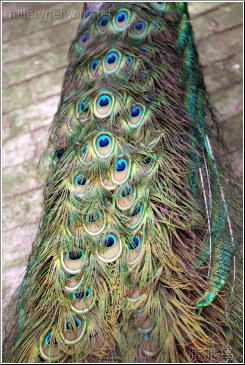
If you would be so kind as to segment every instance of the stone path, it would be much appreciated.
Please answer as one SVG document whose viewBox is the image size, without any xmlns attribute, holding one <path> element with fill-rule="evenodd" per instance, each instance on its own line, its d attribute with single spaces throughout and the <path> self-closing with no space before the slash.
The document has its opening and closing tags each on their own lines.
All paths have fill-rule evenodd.
<svg viewBox="0 0 245 365">
<path fill-rule="evenodd" d="M 41 211 L 42 193 L 42 181 L 37 169 L 39 158 L 47 143 L 50 123 L 57 109 L 63 76 L 67 65 L 67 55 L 70 43 L 75 34 L 79 19 L 68 19 L 72 14 L 76 17 L 75 11 L 81 11 L 82 3 L 50 3 L 46 2 L 26 3 L 3 3 L 3 197 L 3 306 L 6 307 L 12 294 L 22 279 L 31 246 L 36 234 Z M 243 2 L 197 2 L 188 4 L 201 61 L 204 68 L 205 78 L 213 103 L 218 110 L 223 121 L 225 140 L 234 159 L 234 176 L 240 182 L 242 178 L 242 42 L 243 37 L 242 26 Z M 36 19 L 27 17 L 25 11 L 36 12 Z"/>
</svg>

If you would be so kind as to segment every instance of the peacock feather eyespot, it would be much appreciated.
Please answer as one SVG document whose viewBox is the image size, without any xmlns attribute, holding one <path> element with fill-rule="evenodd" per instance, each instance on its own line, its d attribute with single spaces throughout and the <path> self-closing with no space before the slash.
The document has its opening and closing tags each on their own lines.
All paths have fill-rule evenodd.
<svg viewBox="0 0 245 365">
<path fill-rule="evenodd" d="M 128 183 L 126 183 L 119 191 L 119 193 L 117 197 L 116 196 L 116 201 L 117 207 L 121 210 L 127 210 L 131 208 L 134 202 L 135 196 L 135 189 L 133 193 L 133 187 Z"/>
<path fill-rule="evenodd" d="M 124 158 L 119 158 L 121 159 L 117 160 L 116 165 L 115 163 L 114 170 L 117 172 L 121 172 L 126 170 L 128 166 L 128 163 L 126 159 Z"/>
<path fill-rule="evenodd" d="M 103 135 L 99 137 L 97 141 L 97 147 L 99 148 L 103 148 L 109 146 L 112 142 L 110 136 L 107 135 Z"/>
<path fill-rule="evenodd" d="M 73 326 L 75 323 L 75 328 L 78 329 L 82 326 L 82 322 L 81 319 L 80 319 L 77 317 L 75 317 L 73 322 L 70 320 L 66 320 L 65 325 L 65 330 L 67 331 L 71 331 L 73 330 Z"/>
<path fill-rule="evenodd" d="M 85 262 L 84 257 L 85 259 L 85 255 L 82 249 L 76 249 L 74 250 L 69 250 L 66 252 L 61 252 L 60 261 L 61 259 L 61 264 L 63 268 L 66 272 L 70 274 L 75 275 L 81 272 L 81 268 L 82 268 Z"/>
<path fill-rule="evenodd" d="M 93 158 L 91 153 L 89 152 L 88 145 L 86 144 L 81 147 L 80 153 L 81 159 L 83 164 L 88 165 L 92 163 Z"/>
<path fill-rule="evenodd" d="M 146 22 L 139 20 L 137 20 L 133 25 L 131 32 L 131 33 L 134 37 L 135 38 L 143 38 L 146 34 L 148 30 L 148 26 Z"/>
<path fill-rule="evenodd" d="M 92 292 L 89 288 L 85 288 L 85 289 L 81 287 L 79 288 L 78 288 L 77 292 L 72 294 L 72 298 L 75 300 L 83 300 L 87 299 L 92 296 Z"/>
<path fill-rule="evenodd" d="M 103 93 L 98 96 L 97 97 L 94 102 L 94 113 L 97 118 L 103 118 L 108 117 L 111 113 L 113 109 L 114 103 L 114 98 L 111 93 L 105 92 L 107 93 Z"/>
<path fill-rule="evenodd" d="M 69 272 L 68 276 L 69 280 L 71 278 L 73 278 L 78 274 L 70 274 Z"/>
<path fill-rule="evenodd" d="M 85 101 L 86 102 L 79 102 L 78 105 L 78 110 L 77 115 L 78 113 L 78 118 L 83 122 L 87 121 L 89 119 L 90 113 L 89 107 L 89 103 Z"/>
<path fill-rule="evenodd" d="M 107 247 L 107 248 L 111 247 L 115 245 L 117 241 L 117 237 L 113 234 L 107 234 L 104 241 L 100 241 L 100 246 L 103 247 Z"/>
<path fill-rule="evenodd" d="M 138 204 L 134 209 L 132 215 L 132 217 L 137 215 L 141 213 L 142 213 L 143 208 L 142 205 L 143 204 Z"/>
<path fill-rule="evenodd" d="M 133 190 L 131 185 L 127 184 L 126 185 L 126 186 L 121 188 L 119 192 L 119 194 L 121 198 L 125 198 L 131 195 Z"/>
<path fill-rule="evenodd" d="M 138 203 L 134 208 L 130 218 L 129 221 L 130 228 L 134 229 L 134 228 L 138 227 L 140 223 L 141 223 L 143 219 L 145 214 L 145 210 L 142 203 Z"/>
<path fill-rule="evenodd" d="M 98 28 L 100 32 L 101 33 L 105 33 L 103 32 L 107 31 L 108 28 L 110 23 L 110 19 L 109 17 L 105 15 L 106 16 L 104 16 L 99 20 L 98 24 Z"/>
<path fill-rule="evenodd" d="M 82 258 L 84 258 L 84 252 L 80 249 L 76 251 L 68 251 L 66 254 L 66 259 L 69 260 L 73 261 L 74 260 L 78 260 Z"/>
<path fill-rule="evenodd" d="M 153 161 L 152 157 L 148 156 L 149 157 L 146 157 L 145 161 L 144 159 L 145 164 L 149 165 L 149 163 L 150 165 Z"/>
<path fill-rule="evenodd" d="M 73 345 L 77 343 L 81 340 L 85 333 L 86 329 L 86 322 L 81 318 L 77 316 L 72 319 L 69 319 L 65 320 L 64 327 L 64 331 L 60 334 L 63 341 L 68 345 Z M 83 303 L 79 301 L 78 303 Z"/>
<path fill-rule="evenodd" d="M 80 113 L 85 112 L 87 112 L 89 108 L 88 107 L 88 103 L 84 102 L 86 103 L 81 103 L 79 106 L 79 111 Z"/>
<path fill-rule="evenodd" d="M 145 250 L 143 246 L 143 236 L 142 232 L 138 232 L 138 233 L 129 239 L 127 243 L 126 257 L 127 263 L 131 265 L 138 264 L 139 261 L 143 256 L 145 252 Z"/>
<path fill-rule="evenodd" d="M 50 346 L 51 342 L 50 343 L 52 333 L 50 332 L 45 336 L 44 341 L 46 346 Z"/>
<path fill-rule="evenodd" d="M 102 261 L 108 263 L 116 261 L 120 256 L 122 252 L 122 246 L 121 241 L 118 236 L 114 233 L 110 232 L 111 233 L 106 234 L 105 238 L 100 240 L 100 245 L 99 243 L 100 248 L 97 254 L 97 257 Z"/>
<path fill-rule="evenodd" d="M 105 229 L 106 223 L 104 216 L 102 212 L 95 212 L 91 214 L 86 214 L 83 219 L 83 226 L 86 232 L 90 235 L 94 236 L 99 234 Z"/>
<path fill-rule="evenodd" d="M 128 247 L 129 250 L 133 250 L 137 248 L 141 245 L 141 239 L 139 235 L 135 235 L 132 240 L 132 241 L 129 242 Z"/>
<path fill-rule="evenodd" d="M 75 292 L 76 293 L 72 293 L 71 297 L 73 301 L 72 300 L 71 308 L 73 311 L 79 314 L 83 314 L 89 311 L 93 306 L 95 302 L 96 298 L 92 290 L 88 287 L 79 286 Z"/>
<path fill-rule="evenodd" d="M 90 34 L 88 33 L 86 33 L 82 35 L 80 39 L 81 44 L 83 45 L 88 42 L 90 38 Z"/>
<path fill-rule="evenodd" d="M 89 223 L 93 223 L 98 221 L 102 219 L 103 219 L 103 213 L 101 212 L 96 212 L 92 214 L 89 214 L 85 215 L 85 222 Z"/>
<path fill-rule="evenodd" d="M 133 63 L 133 60 L 131 56 L 127 55 L 126 57 L 130 65 L 134 64 Z"/>
<path fill-rule="evenodd" d="M 106 134 L 100 134 L 94 141 L 94 148 L 97 155 L 102 158 L 106 158 L 110 156 L 113 151 L 114 145 L 114 140 L 110 135 Z"/>
<path fill-rule="evenodd" d="M 90 149 L 88 145 L 86 144 L 82 146 L 80 150 L 79 158 L 81 161 L 83 165 L 90 165 L 93 161 L 93 157 L 91 153 L 90 154 Z"/>
<path fill-rule="evenodd" d="M 74 186 L 73 190 L 81 196 L 83 196 L 87 190 L 88 186 L 87 181 L 86 175 L 85 177 L 83 174 L 79 174 L 75 176 L 74 181 Z"/>
<path fill-rule="evenodd" d="M 130 14 L 128 10 L 124 9 L 122 9 L 114 16 L 113 21 L 114 28 L 118 31 L 124 31 L 126 28 L 128 24 L 130 18 Z"/>
<path fill-rule="evenodd" d="M 106 107 L 111 104 L 111 100 L 110 96 L 106 95 L 102 95 L 104 96 L 100 96 L 98 100 L 97 105 L 100 107 Z"/>
<path fill-rule="evenodd" d="M 114 190 L 116 188 L 116 184 L 112 181 L 111 176 L 111 175 L 110 171 L 106 171 L 108 172 L 103 176 L 101 176 L 101 180 L 100 178 L 101 184 L 102 186 L 105 190 L 110 191 Z"/>
<path fill-rule="evenodd" d="M 83 175 L 80 174 L 76 176 L 75 179 L 75 184 L 79 186 L 81 186 L 85 185 L 87 180 L 86 179 Z"/>
<path fill-rule="evenodd" d="M 103 213 L 101 212 L 97 212 L 90 214 L 86 214 L 85 217 L 85 222 L 89 223 L 93 223 L 98 221 L 102 219 L 103 219 Z"/>
<path fill-rule="evenodd" d="M 58 343 L 56 339 L 53 335 L 52 330 L 45 335 L 46 336 L 40 338 L 39 349 L 41 357 L 45 360 L 51 361 L 55 361 L 55 362 L 60 360 L 62 355 L 62 352 L 58 346 Z"/>
<path fill-rule="evenodd" d="M 133 29 L 135 32 L 140 32 L 145 30 L 146 26 L 145 22 L 141 21 L 137 21 L 135 24 L 134 22 Z"/>
<path fill-rule="evenodd" d="M 84 156 L 85 154 L 87 149 L 87 145 L 84 145 L 81 149 L 81 155 Z"/>
<path fill-rule="evenodd" d="M 65 149 L 63 148 L 61 149 L 56 151 L 54 155 L 54 159 L 59 160 L 60 160 L 60 159 L 64 153 L 65 151 Z"/>
<path fill-rule="evenodd" d="M 150 357 L 155 356 L 160 350 L 161 349 L 159 335 L 158 338 L 153 339 L 153 329 L 151 328 L 150 330 L 143 332 L 142 337 L 142 345 L 141 343 L 142 350 L 144 354 Z"/>
<path fill-rule="evenodd" d="M 151 5 L 156 9 L 161 11 L 166 10 L 167 6 L 166 2 L 151 2 Z"/>
<path fill-rule="evenodd" d="M 93 13 L 92 10 L 88 9 L 90 10 L 88 10 L 85 12 L 84 17 L 85 19 L 89 18 L 92 14 Z"/>
<path fill-rule="evenodd" d="M 128 122 L 129 127 L 133 129 L 135 129 L 139 127 L 143 120 L 145 113 L 145 107 L 142 105 L 134 105 L 131 107 L 130 116 Z"/>
<path fill-rule="evenodd" d="M 125 55 L 122 63 L 124 65 L 121 67 L 121 71 L 124 73 L 129 74 L 132 72 L 133 68 L 133 58 L 129 55 Z"/>
<path fill-rule="evenodd" d="M 106 63 L 107 65 L 110 64 L 116 63 L 118 61 L 118 57 L 117 53 L 113 52 L 111 52 L 106 58 Z"/>
<path fill-rule="evenodd" d="M 120 156 L 116 161 L 114 165 L 113 170 L 111 174 L 111 178 L 112 180 L 115 184 L 120 185 L 125 182 L 126 182 L 129 177 L 131 167 L 131 163 L 128 157 L 124 156 Z"/>
<path fill-rule="evenodd" d="M 138 106 L 133 106 L 131 110 L 131 114 L 130 117 L 133 118 L 140 116 L 142 113 L 142 108 Z"/>
<path fill-rule="evenodd" d="M 127 15 L 126 13 L 122 11 L 122 12 L 119 13 L 116 17 L 116 22 L 118 23 L 123 22 L 127 19 Z"/>
<path fill-rule="evenodd" d="M 108 74 L 116 72 L 119 68 L 121 63 L 121 53 L 118 51 L 113 49 L 107 54 L 104 60 L 103 65 L 104 72 Z"/>
<path fill-rule="evenodd" d="M 90 66 L 90 70 L 93 72 L 95 72 L 98 67 L 99 63 L 100 65 L 100 60 L 96 59 L 97 60 L 93 60 Z"/>
<path fill-rule="evenodd" d="M 152 157 L 152 156 L 148 156 L 144 158 L 143 165 L 144 163 L 143 172 L 144 172 L 148 174 L 149 174 L 153 171 L 155 164 L 155 158 Z"/>
<path fill-rule="evenodd" d="M 144 53 L 149 53 L 150 52 L 149 48 L 145 47 L 141 47 L 140 50 Z"/>
</svg>

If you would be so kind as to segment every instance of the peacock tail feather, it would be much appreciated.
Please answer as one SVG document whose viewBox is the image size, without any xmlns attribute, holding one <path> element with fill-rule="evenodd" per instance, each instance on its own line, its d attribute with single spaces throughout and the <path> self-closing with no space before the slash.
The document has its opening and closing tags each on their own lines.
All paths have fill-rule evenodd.
<svg viewBox="0 0 245 365">
<path fill-rule="evenodd" d="M 167 363 L 206 362 L 209 349 L 219 349 L 213 362 L 219 362 L 222 357 L 219 350 L 231 345 L 233 360 L 239 360 L 240 333 L 238 328 L 240 306 L 236 291 L 239 276 L 236 272 L 237 222 L 231 221 L 236 205 L 226 191 L 227 184 L 215 155 L 220 143 L 215 137 L 215 116 L 206 91 L 193 36 L 186 2 L 110 3 L 86 3 L 85 13 L 69 52 L 69 65 L 66 72 L 59 106 L 51 127 L 48 146 L 42 160 L 50 164 L 44 190 L 43 211 L 39 229 L 17 299 L 16 319 L 4 342 L 4 358 L 6 362 L 163 362 Z M 232 346 L 232 336 L 235 332 L 236 345 Z"/>
</svg>

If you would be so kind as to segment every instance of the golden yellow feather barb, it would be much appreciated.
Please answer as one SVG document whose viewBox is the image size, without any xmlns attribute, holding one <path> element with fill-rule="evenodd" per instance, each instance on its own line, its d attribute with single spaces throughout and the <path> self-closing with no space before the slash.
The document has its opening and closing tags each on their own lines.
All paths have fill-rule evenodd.
<svg viewBox="0 0 245 365">
<path fill-rule="evenodd" d="M 237 238 L 232 220 L 232 199 L 228 196 L 211 143 L 215 118 L 208 100 L 199 64 L 186 5 L 182 2 L 130 3 L 88 3 L 69 53 L 70 64 L 66 72 L 60 103 L 51 128 L 48 148 L 43 158 L 51 164 L 44 191 L 43 213 L 38 234 L 18 296 L 16 322 L 5 338 L 4 359 L 9 362 L 133 362 L 207 362 L 210 350 L 215 350 L 214 362 L 225 361 L 222 351 L 231 345 L 230 338 L 240 309 L 233 310 L 237 275 L 232 266 Z M 235 362 L 239 358 L 239 340 L 231 353 Z"/>
</svg>

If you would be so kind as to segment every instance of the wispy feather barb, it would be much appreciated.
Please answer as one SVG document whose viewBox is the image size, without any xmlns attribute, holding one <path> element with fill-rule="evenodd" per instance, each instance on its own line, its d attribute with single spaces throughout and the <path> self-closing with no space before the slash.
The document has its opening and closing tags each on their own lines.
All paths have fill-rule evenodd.
<svg viewBox="0 0 245 365">
<path fill-rule="evenodd" d="M 50 166 L 44 191 L 43 212 L 39 230 L 18 297 L 16 323 L 6 337 L 4 358 L 9 362 L 173 362 L 204 362 L 209 347 L 220 348 L 229 343 L 228 335 L 233 329 L 234 319 L 227 315 L 233 305 L 228 303 L 231 287 L 229 278 L 236 242 L 231 221 L 232 204 L 228 202 L 208 135 L 212 137 L 215 118 L 206 92 L 185 2 L 134 3 L 106 2 L 85 6 L 85 13 L 69 52 L 70 63 L 66 72 L 59 106 L 50 130 L 49 144 L 42 161 L 49 160 Z M 217 353 L 216 363 L 221 360 Z"/>
</svg>

